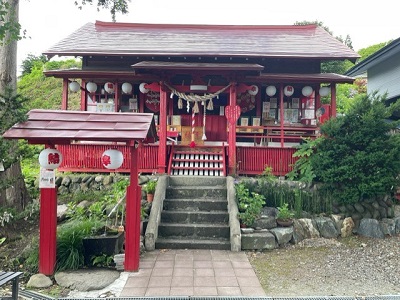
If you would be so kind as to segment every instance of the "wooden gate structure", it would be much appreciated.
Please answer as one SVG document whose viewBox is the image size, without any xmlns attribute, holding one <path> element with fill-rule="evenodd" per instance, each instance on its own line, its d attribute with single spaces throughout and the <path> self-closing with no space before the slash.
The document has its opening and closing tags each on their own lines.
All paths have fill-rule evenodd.
<svg viewBox="0 0 400 300">
<path fill-rule="evenodd" d="M 126 271 L 138 271 L 140 250 L 140 220 L 141 190 L 138 180 L 138 163 L 141 159 L 138 145 L 155 137 L 155 128 L 153 120 L 153 114 L 127 113 L 129 114 L 67 111 L 31 110 L 26 122 L 16 124 L 2 135 L 6 139 L 25 139 L 32 144 L 45 144 L 47 149 L 62 145 L 68 145 L 72 143 L 89 141 L 107 143 L 107 149 L 115 149 L 114 145 L 118 143 L 123 144 L 129 149 L 126 154 L 129 158 L 130 183 L 127 188 L 126 199 L 125 246 L 125 261 L 124 266 Z M 40 212 L 39 261 L 39 272 L 48 275 L 53 275 L 56 262 L 57 197 L 57 191 L 55 187 L 40 188 Z M 101 152 L 96 160 L 101 161 Z"/>
</svg>

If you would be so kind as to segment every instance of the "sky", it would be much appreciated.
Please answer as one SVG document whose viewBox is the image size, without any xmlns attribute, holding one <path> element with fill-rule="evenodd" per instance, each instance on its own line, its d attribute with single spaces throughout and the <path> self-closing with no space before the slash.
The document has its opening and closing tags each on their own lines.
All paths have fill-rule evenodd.
<svg viewBox="0 0 400 300">
<path fill-rule="evenodd" d="M 128 15 L 117 15 L 117 22 L 144 23 L 207 24 L 248 25 L 291 25 L 297 22 L 319 20 L 332 31 L 334 36 L 350 37 L 355 51 L 379 43 L 400 38 L 400 26 L 398 20 L 398 10 L 394 8 L 392 0 L 382 0 L 373 4 L 363 1 L 339 0 L 332 1 L 314 0 L 281 0 L 277 1 L 263 0 L 131 0 Z M 40 55 L 55 44 L 88 22 L 103 21 L 112 21 L 109 11 L 103 10 L 98 12 L 96 7 L 88 5 L 80 11 L 74 4 L 74 0 L 20 0 L 19 12 L 21 27 L 27 31 L 27 38 L 20 41 L 18 45 L 18 66 L 29 54 Z"/>
</svg>

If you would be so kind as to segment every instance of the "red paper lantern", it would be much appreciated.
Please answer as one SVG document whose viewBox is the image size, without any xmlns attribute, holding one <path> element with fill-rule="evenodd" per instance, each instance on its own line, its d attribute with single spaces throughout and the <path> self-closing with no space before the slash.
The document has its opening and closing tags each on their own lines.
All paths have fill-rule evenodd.
<svg viewBox="0 0 400 300">
<path fill-rule="evenodd" d="M 122 166 L 123 160 L 123 155 L 121 151 L 113 149 L 108 149 L 110 150 L 106 150 L 102 155 L 101 160 L 104 167 L 108 169 L 117 169 Z"/>
<path fill-rule="evenodd" d="M 49 169 L 54 169 L 58 168 L 61 164 L 62 160 L 62 155 L 58 150 L 50 148 L 45 148 L 39 155 L 39 163 L 42 168 Z"/>
</svg>

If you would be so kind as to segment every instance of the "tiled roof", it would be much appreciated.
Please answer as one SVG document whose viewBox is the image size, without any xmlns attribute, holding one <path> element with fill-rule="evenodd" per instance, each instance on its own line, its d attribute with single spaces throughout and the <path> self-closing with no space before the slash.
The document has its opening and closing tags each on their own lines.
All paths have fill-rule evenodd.
<svg viewBox="0 0 400 300">
<path fill-rule="evenodd" d="M 262 26 L 256 25 L 186 25 L 115 23 L 98 21 L 94 24 L 88 23 L 46 51 L 46 55 L 75 55 L 79 56 L 92 55 L 119 55 L 124 56 L 128 55 L 149 56 L 197 56 L 256 57 L 338 59 L 346 59 L 355 60 L 359 55 L 332 36 L 322 28 L 315 25 Z"/>
<path fill-rule="evenodd" d="M 46 110 L 35 109 L 28 112 L 28 120 L 22 123 L 16 124 L 3 134 L 3 138 L 16 139 L 26 139 L 32 143 L 41 144 L 67 144 L 73 141 L 99 141 L 130 142 L 133 140 L 143 140 L 148 137 L 155 136 L 153 118 L 153 114 L 145 113 L 107 113 L 72 111 Z"/>
</svg>

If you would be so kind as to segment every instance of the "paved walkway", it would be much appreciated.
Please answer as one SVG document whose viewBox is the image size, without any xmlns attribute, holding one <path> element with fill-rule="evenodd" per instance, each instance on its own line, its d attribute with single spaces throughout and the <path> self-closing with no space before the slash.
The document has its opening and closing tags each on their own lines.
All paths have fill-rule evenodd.
<svg viewBox="0 0 400 300">
<path fill-rule="evenodd" d="M 147 252 L 140 257 L 139 272 L 133 273 L 129 273 L 127 280 L 119 297 L 140 296 L 266 296 L 253 269 L 250 264 L 244 252 L 237 252 L 214 250 L 155 250 L 157 251 Z"/>
</svg>

